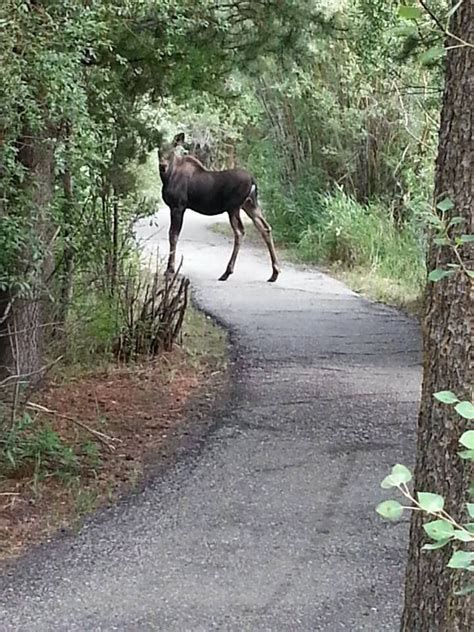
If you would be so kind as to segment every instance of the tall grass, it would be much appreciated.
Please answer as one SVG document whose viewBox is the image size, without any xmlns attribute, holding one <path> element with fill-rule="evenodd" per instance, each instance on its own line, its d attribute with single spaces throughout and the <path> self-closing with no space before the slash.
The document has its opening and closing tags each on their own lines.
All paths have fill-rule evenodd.
<svg viewBox="0 0 474 632">
<path fill-rule="evenodd" d="M 402 278 L 411 277 L 416 282 L 423 270 L 422 244 L 412 223 L 397 227 L 389 212 L 379 203 L 361 205 L 341 190 L 331 194 L 316 194 L 309 202 L 313 205 L 305 214 L 308 221 L 297 242 L 298 249 L 303 259 L 320 261 L 328 263 L 340 263 L 348 268 L 367 267 L 378 271 L 382 274 Z"/>
<path fill-rule="evenodd" d="M 407 307 L 416 305 L 421 294 L 426 273 L 424 258 L 425 247 L 422 228 L 414 220 L 401 226 L 397 226 L 390 211 L 379 201 L 362 206 L 341 190 L 328 194 L 304 195 L 303 204 L 313 204 L 311 209 L 306 208 L 307 226 L 301 233 L 295 245 L 299 258 L 305 261 L 317 261 L 332 267 L 342 273 L 354 288 L 368 293 L 377 299 Z"/>
<path fill-rule="evenodd" d="M 355 290 L 363 292 L 375 299 L 414 311 L 418 310 L 426 276 L 425 259 L 425 237 L 422 224 L 415 217 L 401 225 L 396 222 L 391 209 L 382 201 L 373 201 L 365 205 L 360 203 L 340 189 L 322 194 L 310 181 L 283 194 L 281 187 L 263 184 L 262 195 L 266 213 L 272 224 L 276 240 L 288 248 L 296 260 L 323 265 L 342 278 Z"/>
</svg>

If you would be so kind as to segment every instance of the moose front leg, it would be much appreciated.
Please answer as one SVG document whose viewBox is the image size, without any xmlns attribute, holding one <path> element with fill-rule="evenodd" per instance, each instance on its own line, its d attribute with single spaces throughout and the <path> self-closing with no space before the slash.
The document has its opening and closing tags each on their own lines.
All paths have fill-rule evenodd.
<svg viewBox="0 0 474 632">
<path fill-rule="evenodd" d="M 170 247 L 166 274 L 173 274 L 175 271 L 175 262 L 177 245 L 180 233 L 183 225 L 184 209 L 177 207 L 172 207 L 170 213 L 169 245 Z"/>
</svg>

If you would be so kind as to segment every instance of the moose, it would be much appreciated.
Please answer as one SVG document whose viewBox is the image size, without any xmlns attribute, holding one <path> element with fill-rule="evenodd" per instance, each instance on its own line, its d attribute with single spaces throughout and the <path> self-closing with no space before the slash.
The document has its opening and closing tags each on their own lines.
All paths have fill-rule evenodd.
<svg viewBox="0 0 474 632">
<path fill-rule="evenodd" d="M 175 136 L 171 145 L 159 148 L 159 170 L 162 183 L 162 198 L 170 209 L 171 219 L 169 233 L 169 242 L 170 248 L 167 269 L 168 274 L 174 273 L 177 244 L 182 227 L 185 210 L 190 209 L 202 215 L 211 216 L 227 213 L 234 236 L 234 243 L 232 253 L 226 269 L 219 280 L 226 281 L 233 272 L 238 254 L 245 231 L 240 215 L 242 209 L 250 218 L 267 245 L 271 259 L 272 273 L 269 282 L 275 282 L 279 274 L 279 265 L 271 233 L 271 227 L 264 217 L 258 202 L 256 182 L 249 172 L 242 169 L 232 169 L 220 171 L 210 171 L 197 159 L 191 155 L 183 155 L 185 143 L 185 135 L 181 133 Z"/>
</svg>

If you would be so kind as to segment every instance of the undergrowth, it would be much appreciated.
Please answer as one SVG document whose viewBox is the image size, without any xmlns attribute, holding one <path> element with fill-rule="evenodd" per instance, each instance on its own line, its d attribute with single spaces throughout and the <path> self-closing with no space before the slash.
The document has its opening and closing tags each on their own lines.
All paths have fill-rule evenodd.
<svg viewBox="0 0 474 632">
<path fill-rule="evenodd" d="M 26 413 L 19 417 L 7 428 L 6 424 L 2 424 L 3 431 L 0 440 L 1 445 L 0 454 L 0 478 L 21 479 L 29 479 L 34 492 L 38 491 L 38 484 L 48 478 L 54 477 L 64 483 L 70 483 L 86 473 L 95 472 L 101 463 L 98 445 L 94 442 L 86 441 L 74 447 L 65 441 L 54 427 L 37 416 L 33 417 Z"/>
<path fill-rule="evenodd" d="M 319 264 L 327 267 L 354 289 L 383 302 L 417 311 L 426 276 L 425 259 L 425 240 L 422 222 L 418 220 L 416 212 L 410 213 L 410 219 L 396 222 L 394 210 L 384 201 L 372 201 L 364 206 L 340 189 L 322 193 L 317 189 L 317 183 L 309 179 L 284 195 L 280 186 L 263 182 L 262 195 L 265 211 L 272 225 L 276 241 L 283 247 L 287 247 L 292 258 L 302 262 Z"/>
<path fill-rule="evenodd" d="M 390 211 L 380 203 L 373 203 L 363 206 L 341 191 L 330 194 L 315 196 L 312 213 L 308 213 L 309 223 L 301 233 L 295 245 L 300 259 L 304 261 L 318 261 L 331 266 L 336 271 L 342 274 L 354 289 L 367 293 L 378 300 L 406 307 L 416 304 L 421 293 L 425 277 L 424 246 L 421 228 L 414 221 L 397 226 Z"/>
</svg>

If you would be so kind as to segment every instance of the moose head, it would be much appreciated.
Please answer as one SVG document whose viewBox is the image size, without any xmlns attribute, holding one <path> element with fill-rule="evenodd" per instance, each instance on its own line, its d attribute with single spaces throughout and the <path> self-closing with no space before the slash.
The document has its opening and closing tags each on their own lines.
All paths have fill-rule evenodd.
<svg viewBox="0 0 474 632">
<path fill-rule="evenodd" d="M 185 152 L 185 133 L 178 133 L 173 139 L 171 143 L 161 143 L 158 152 L 159 166 L 160 178 L 164 181 L 175 156 L 179 152 Z"/>
</svg>

